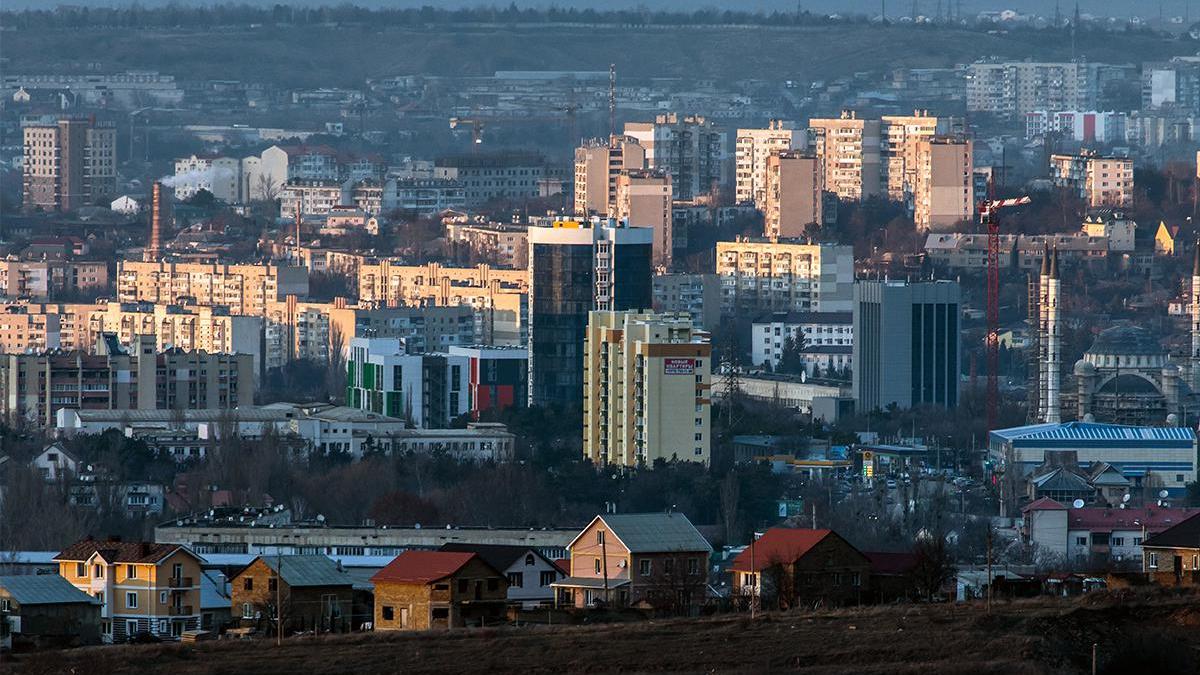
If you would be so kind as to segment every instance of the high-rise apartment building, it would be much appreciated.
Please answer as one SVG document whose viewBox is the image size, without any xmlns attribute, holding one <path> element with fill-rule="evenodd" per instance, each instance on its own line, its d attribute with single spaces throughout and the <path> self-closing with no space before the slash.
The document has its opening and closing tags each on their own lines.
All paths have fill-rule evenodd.
<svg viewBox="0 0 1200 675">
<path fill-rule="evenodd" d="M 632 227 L 650 228 L 653 232 L 653 259 L 655 268 L 671 269 L 674 243 L 673 232 L 672 191 L 670 175 L 660 170 L 624 170 L 616 177 L 615 212 L 609 214 Z"/>
<path fill-rule="evenodd" d="M 689 316 L 629 311 L 591 311 L 586 336 L 584 374 L 584 454 L 596 465 L 649 466 L 659 459 L 709 463 L 711 454 L 711 346 L 708 334 L 693 327 Z"/>
<path fill-rule="evenodd" d="M 596 309 L 615 311 L 652 307 L 652 229 L 625 226 L 614 220 L 594 219 L 589 221 L 557 221 L 550 227 L 531 227 L 528 232 L 530 248 L 530 319 L 529 336 L 530 402 L 534 405 L 578 405 L 583 394 L 583 348 L 589 312 Z"/>
<path fill-rule="evenodd" d="M 917 228 L 922 230 L 950 228 L 965 220 L 973 219 L 975 207 L 973 171 L 972 141 L 964 138 L 935 137 L 918 142 L 915 161 L 917 168 L 913 188 L 914 218 Z"/>
<path fill-rule="evenodd" d="M 721 310 L 726 314 L 741 312 L 753 314 L 768 311 L 809 311 L 838 312 L 851 311 L 853 295 L 854 264 L 852 247 L 828 244 L 811 244 L 794 241 L 773 241 L 749 238 L 740 238 L 734 242 L 717 242 L 716 272 L 721 279 Z"/>
<path fill-rule="evenodd" d="M 285 299 L 289 295 L 304 297 L 308 295 L 308 269 L 301 267 L 291 267 L 278 264 L 220 264 L 122 261 L 117 262 L 117 297 L 121 303 L 148 302 L 170 304 L 179 304 L 185 301 L 204 306 L 226 306 L 234 315 L 264 316 L 269 303 Z"/>
<path fill-rule="evenodd" d="M 766 209 L 767 179 L 766 173 L 768 157 L 777 152 L 803 149 L 806 145 L 806 135 L 803 129 L 796 129 L 793 123 L 780 120 L 771 120 L 766 129 L 738 129 L 735 141 L 735 198 L 737 203 L 744 204 L 752 203 L 761 210 Z"/>
<path fill-rule="evenodd" d="M 587 217 L 592 215 L 611 216 L 615 210 L 617 176 L 624 170 L 636 170 L 645 168 L 646 152 L 634 138 L 614 135 L 606 141 L 595 139 L 576 149 L 574 161 L 574 214 L 579 217 Z"/>
<path fill-rule="evenodd" d="M 960 374 L 960 288 L 956 282 L 944 281 L 913 283 L 898 281 L 859 281 L 854 286 L 853 323 L 853 394 L 860 412 L 886 409 L 893 404 L 903 409 L 927 404 L 948 407 L 957 406 Z"/>
<path fill-rule="evenodd" d="M 813 148 L 823 167 L 825 188 L 844 200 L 857 201 L 880 195 L 880 144 L 881 124 L 880 120 L 859 119 L 854 111 L 843 111 L 840 117 L 835 119 L 810 119 L 809 137 Z"/>
<path fill-rule="evenodd" d="M 684 313 L 690 316 L 694 326 L 712 332 L 718 328 L 721 317 L 721 279 L 715 274 L 679 274 L 658 274 L 653 277 L 653 310 L 660 313 Z"/>
<path fill-rule="evenodd" d="M 477 206 L 491 200 L 502 199 L 519 200 L 538 197 L 542 180 L 545 174 L 545 158 L 538 153 L 505 151 L 438 158 L 435 163 L 434 178 L 459 181 L 462 185 L 464 202 L 468 206 Z"/>
<path fill-rule="evenodd" d="M 10 419 L 23 419 L 40 426 L 53 426 L 59 409 L 150 410 L 224 409 L 253 405 L 255 379 L 251 354 L 213 354 L 172 349 L 158 353 L 153 336 L 138 336 L 131 348 L 125 349 L 113 335 L 102 335 L 97 340 L 94 354 L 61 350 L 0 356 L 0 413 Z"/>
<path fill-rule="evenodd" d="M 185 306 L 149 303 L 119 303 L 111 302 L 101 306 L 89 313 L 85 329 L 90 344 L 105 333 L 115 335 L 120 344 L 129 347 L 135 344 L 140 336 L 152 336 L 164 350 L 176 348 L 188 351 L 200 351 L 212 354 L 223 353 L 247 354 L 251 357 L 255 373 L 262 374 L 265 365 L 262 351 L 264 318 L 257 316 L 231 315 L 227 308 L 220 306 Z"/>
<path fill-rule="evenodd" d="M 27 298 L 35 300 L 49 300 L 63 295 L 76 295 L 82 293 L 101 293 L 107 289 L 109 281 L 108 263 L 103 261 L 34 260 L 0 260 L 0 294 L 13 298 Z"/>
<path fill-rule="evenodd" d="M 644 149 L 646 168 L 663 170 L 670 175 L 674 199 L 689 200 L 711 192 L 714 187 L 724 183 L 723 171 L 725 134 L 703 116 L 669 114 L 658 115 L 653 123 L 625 123 L 625 135 L 633 138 Z"/>
<path fill-rule="evenodd" d="M 822 223 L 823 215 L 824 176 L 820 162 L 815 155 L 793 151 L 780 151 L 768 156 L 765 169 L 764 232 L 768 238 L 796 238 L 804 236 L 805 230 L 809 225 Z"/>
<path fill-rule="evenodd" d="M 1117 104 L 1107 92 L 1121 90 L 1120 83 L 1136 83 L 1138 68 L 1134 66 L 1079 62 L 992 62 L 971 64 L 968 68 L 966 86 L 967 110 L 971 112 L 984 112 L 1002 115 L 1020 115 L 1039 110 L 1084 110 L 1109 109 Z"/>
<path fill-rule="evenodd" d="M 70 211 L 85 206 L 108 205 L 116 195 L 116 129 L 114 125 L 81 118 L 42 118 L 23 122 L 23 206 L 27 209 L 40 209 L 48 211 Z"/>
<path fill-rule="evenodd" d="M 926 111 L 919 110 L 910 115 L 894 115 L 881 117 L 882 154 L 881 163 L 881 181 L 888 198 L 894 201 L 904 201 L 914 193 L 917 176 L 920 170 L 917 154 L 920 143 L 939 135 L 963 133 L 962 119 L 932 116 Z"/>
<path fill-rule="evenodd" d="M 1086 152 L 1076 155 L 1053 154 L 1050 161 L 1051 177 L 1055 185 L 1075 192 L 1091 208 L 1105 207 L 1126 208 L 1132 206 L 1134 184 L 1132 159 L 1124 157 L 1108 157 Z"/>
</svg>

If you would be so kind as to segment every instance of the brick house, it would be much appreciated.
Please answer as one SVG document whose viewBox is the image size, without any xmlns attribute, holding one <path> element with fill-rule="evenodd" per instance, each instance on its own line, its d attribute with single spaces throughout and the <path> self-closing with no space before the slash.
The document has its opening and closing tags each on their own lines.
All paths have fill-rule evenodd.
<svg viewBox="0 0 1200 675">
<path fill-rule="evenodd" d="M 323 555 L 289 555 L 281 556 L 263 555 L 256 558 L 231 580 L 231 601 L 233 616 L 239 620 L 242 627 L 252 627 L 274 634 L 275 616 L 281 616 L 284 634 L 311 630 L 317 632 L 346 632 L 352 629 L 353 581 L 334 561 Z"/>
<path fill-rule="evenodd" d="M 1175 525 L 1145 539 L 1142 544 L 1142 569 L 1152 583 L 1163 585 L 1200 585 L 1200 514 L 1196 514 Z"/>
<path fill-rule="evenodd" d="M 504 575 L 475 553 L 465 552 L 409 550 L 401 554 L 370 579 L 375 586 L 374 617 L 374 630 L 424 630 L 486 625 L 504 620 L 507 603 L 507 582 Z"/>
<path fill-rule="evenodd" d="M 805 529 L 771 528 L 736 557 L 731 566 L 734 596 L 744 604 L 757 598 L 761 607 L 786 609 L 801 606 L 842 606 L 861 603 L 867 599 L 871 563 L 869 559 L 839 535 L 828 529 Z"/>
<path fill-rule="evenodd" d="M 60 575 L 78 589 L 101 601 L 101 636 L 104 641 L 121 642 L 138 633 L 149 633 L 166 639 L 179 638 L 184 631 L 199 629 L 201 620 L 200 585 L 202 559 L 182 545 L 144 542 L 101 541 L 88 538 L 75 543 L 54 557 Z"/>
<path fill-rule="evenodd" d="M 583 608 L 606 605 L 619 607 L 638 606 L 683 613 L 697 608 L 706 599 L 708 582 L 708 560 L 713 548 L 684 515 L 679 513 L 646 513 L 642 514 L 609 514 L 597 516 L 567 546 L 570 556 L 570 575 L 556 584 L 556 605 Z"/>
</svg>

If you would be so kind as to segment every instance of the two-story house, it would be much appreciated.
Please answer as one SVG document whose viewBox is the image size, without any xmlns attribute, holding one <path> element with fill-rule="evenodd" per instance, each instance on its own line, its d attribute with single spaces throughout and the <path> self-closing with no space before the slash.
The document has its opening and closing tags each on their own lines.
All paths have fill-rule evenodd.
<svg viewBox="0 0 1200 675">
<path fill-rule="evenodd" d="M 243 627 L 254 627 L 273 634 L 277 619 L 281 619 L 283 634 L 309 630 L 320 632 L 348 632 L 351 628 L 351 610 L 353 602 L 353 580 L 339 565 L 325 555 L 295 555 L 277 556 L 268 555 L 257 557 L 231 580 L 231 604 Z"/>
<path fill-rule="evenodd" d="M 734 596 L 744 602 L 757 602 L 760 607 L 785 609 L 820 603 L 826 606 L 840 606 L 859 603 L 864 599 L 868 586 L 871 563 L 869 558 L 830 529 L 803 529 L 771 528 L 736 557 L 731 566 Z"/>
<path fill-rule="evenodd" d="M 567 546 L 570 556 L 570 576 L 554 584 L 557 605 L 583 608 L 597 606 L 646 606 L 671 611 L 686 612 L 702 604 L 706 596 L 708 579 L 708 562 L 712 549 L 709 543 L 682 513 L 644 513 L 640 514 L 608 514 L 597 516 Z"/>
<path fill-rule="evenodd" d="M 508 583 L 507 599 L 510 605 L 516 605 L 528 609 L 553 604 L 554 594 L 552 585 L 566 576 L 561 569 L 536 549 L 523 546 L 451 543 L 441 546 L 440 551 L 469 552 L 477 554 L 486 562 L 504 575 Z"/>
<path fill-rule="evenodd" d="M 183 545 L 142 542 L 102 541 L 89 538 L 79 541 L 55 556 L 60 575 L 77 588 L 100 600 L 102 640 L 122 643 L 138 633 L 147 633 L 166 638 L 178 638 L 184 631 L 199 629 L 201 616 L 200 581 L 202 559 Z"/>
<path fill-rule="evenodd" d="M 1158 533 L 1148 537 L 1142 544 L 1142 570 L 1151 582 L 1160 585 L 1182 585 L 1191 586 L 1200 585 L 1200 514 L 1196 514 Z"/>
<path fill-rule="evenodd" d="M 370 579 L 375 586 L 374 617 L 374 630 L 424 630 L 486 625 L 504 620 L 507 603 L 507 583 L 504 576 L 477 554 L 468 552 L 432 551 L 409 550 L 401 554 Z"/>
<path fill-rule="evenodd" d="M 45 447 L 32 461 L 33 468 L 48 482 L 55 482 L 74 478 L 83 468 L 79 459 L 72 453 L 56 442 Z"/>
</svg>

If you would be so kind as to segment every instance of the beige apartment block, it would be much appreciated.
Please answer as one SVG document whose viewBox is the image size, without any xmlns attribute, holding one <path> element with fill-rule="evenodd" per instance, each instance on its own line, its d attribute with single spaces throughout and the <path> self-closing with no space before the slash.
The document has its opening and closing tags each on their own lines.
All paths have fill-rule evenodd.
<svg viewBox="0 0 1200 675">
<path fill-rule="evenodd" d="M 107 288 L 109 281 L 108 263 L 101 261 L 73 261 L 51 260 L 28 261 L 16 260 L 0 260 L 0 294 L 13 298 L 27 298 L 35 300 L 45 300 L 52 299 L 64 293 L 70 294 L 92 291 L 99 291 Z"/>
<path fill-rule="evenodd" d="M 308 269 L 301 267 L 292 267 L 279 264 L 221 264 L 117 261 L 117 299 L 122 303 L 141 302 L 176 304 L 186 301 L 205 306 L 222 305 L 229 308 L 230 313 L 238 315 L 264 316 L 268 303 L 284 299 L 289 295 L 304 297 L 308 292 Z"/>
<path fill-rule="evenodd" d="M 918 170 L 914 187 L 914 218 L 917 228 L 923 230 L 941 230 L 953 228 L 963 221 L 971 220 L 974 216 L 974 206 L 972 140 L 960 138 L 936 137 L 919 142 L 916 157 Z"/>
<path fill-rule="evenodd" d="M 1127 208 L 1133 205 L 1133 160 L 1125 157 L 1107 157 L 1088 152 L 1077 155 L 1055 154 L 1051 156 L 1051 177 L 1056 186 L 1075 192 L 1084 200 L 1089 208 L 1109 207 L 1118 208 Z"/>
<path fill-rule="evenodd" d="M 450 248 L 449 254 L 457 261 L 469 264 L 481 261 L 493 261 L 500 267 L 524 270 L 528 265 L 528 225 L 518 224 L 446 221 L 445 225 L 447 242 Z"/>
<path fill-rule="evenodd" d="M 769 238 L 796 238 L 804 236 L 805 230 L 809 225 L 822 223 L 823 205 L 822 200 L 824 185 L 820 162 L 815 155 L 792 151 L 774 153 L 767 158 L 765 177 L 766 181 L 764 234 Z"/>
<path fill-rule="evenodd" d="M 449 267 L 437 263 L 415 266 L 397 265 L 385 260 L 374 264 L 365 264 L 360 267 L 358 281 L 360 303 L 380 307 L 469 306 L 478 313 L 480 324 L 477 333 L 486 344 L 509 345 L 522 344 L 527 330 L 529 278 L 526 270 L 503 270 L 484 265 L 469 268 Z"/>
<path fill-rule="evenodd" d="M 920 166 L 918 159 L 919 144 L 934 137 L 939 132 L 939 117 L 930 116 L 926 111 L 914 111 L 914 115 L 897 115 L 881 117 L 882 128 L 883 156 L 881 161 L 882 183 L 888 198 L 894 201 L 904 201 L 907 196 L 914 193 Z"/>
<path fill-rule="evenodd" d="M 630 466 L 652 465 L 658 459 L 709 463 L 711 455 L 711 344 L 707 333 L 694 327 L 688 315 L 630 311 L 592 311 L 589 316 L 584 360 L 584 454 L 597 466 L 612 464 Z"/>
<path fill-rule="evenodd" d="M 93 344 L 100 335 L 107 333 L 115 335 L 120 343 L 128 347 L 134 345 L 139 336 L 152 336 L 159 347 L 164 350 L 175 348 L 191 352 L 198 350 L 212 354 L 229 353 L 247 354 L 253 358 L 255 372 L 261 373 L 265 365 L 262 350 L 264 318 L 259 316 L 232 315 L 225 307 L 199 306 L 183 306 L 158 303 L 114 303 L 100 306 L 89 313 L 86 325 L 87 344 Z"/>
<path fill-rule="evenodd" d="M 595 139 L 575 149 L 574 170 L 574 212 L 576 216 L 600 215 L 605 216 L 611 215 L 615 207 L 617 176 L 624 170 L 645 168 L 646 152 L 636 139 L 628 136 L 613 135 L 607 141 Z"/>
<path fill-rule="evenodd" d="M 655 268 L 670 269 L 674 244 L 672 226 L 672 191 L 670 175 L 660 170 L 639 170 L 624 170 L 617 176 L 616 191 L 616 210 L 614 215 L 618 221 L 625 221 L 629 226 L 653 229 L 652 252 Z"/>
<path fill-rule="evenodd" d="M 844 111 L 837 119 L 811 119 L 809 133 L 813 147 L 824 168 L 826 189 L 835 193 L 843 200 L 858 201 L 881 194 L 880 142 L 881 121 L 859 119 L 854 111 Z"/>
<path fill-rule="evenodd" d="M 85 329 L 89 313 L 102 305 L 94 304 L 72 304 L 15 302 L 3 306 L 0 312 L 0 353 L 40 352 L 50 349 L 77 349 L 90 346 L 91 342 Z"/>
<path fill-rule="evenodd" d="M 812 244 L 796 241 L 776 241 L 743 237 L 731 242 L 717 242 L 716 272 L 721 279 L 721 303 L 723 313 L 778 311 L 797 311 L 846 312 L 852 309 L 854 274 L 853 247 L 828 244 Z"/>
<path fill-rule="evenodd" d="M 735 141 L 735 198 L 737 203 L 744 204 L 752 203 L 760 210 L 766 210 L 767 180 L 767 158 L 780 151 L 789 151 L 804 148 L 806 137 L 804 130 L 795 129 L 792 123 L 779 120 L 771 120 L 765 129 L 738 129 Z"/>
<path fill-rule="evenodd" d="M 49 118 L 23 124 L 23 206 L 27 209 L 41 209 L 47 211 L 71 211 L 85 206 L 106 205 L 116 196 L 116 128 L 112 123 L 98 123 L 85 118 Z"/>
</svg>

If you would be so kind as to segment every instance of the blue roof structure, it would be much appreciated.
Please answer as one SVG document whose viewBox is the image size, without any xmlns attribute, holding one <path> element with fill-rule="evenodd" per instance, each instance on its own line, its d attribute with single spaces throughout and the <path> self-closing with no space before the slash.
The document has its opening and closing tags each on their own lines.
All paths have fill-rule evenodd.
<svg viewBox="0 0 1200 675">
<path fill-rule="evenodd" d="M 1126 442 L 1134 444 L 1143 444 L 1147 447 L 1177 446 L 1183 443 L 1191 444 L 1195 442 L 1197 435 L 1195 430 L 1189 427 L 1156 427 L 1107 424 L 1087 422 L 1070 422 L 1061 424 L 1041 424 L 997 430 L 989 432 L 994 438 L 1016 444 L 1035 442 L 1039 445 L 1051 445 L 1084 444 L 1093 445 Z"/>
</svg>

